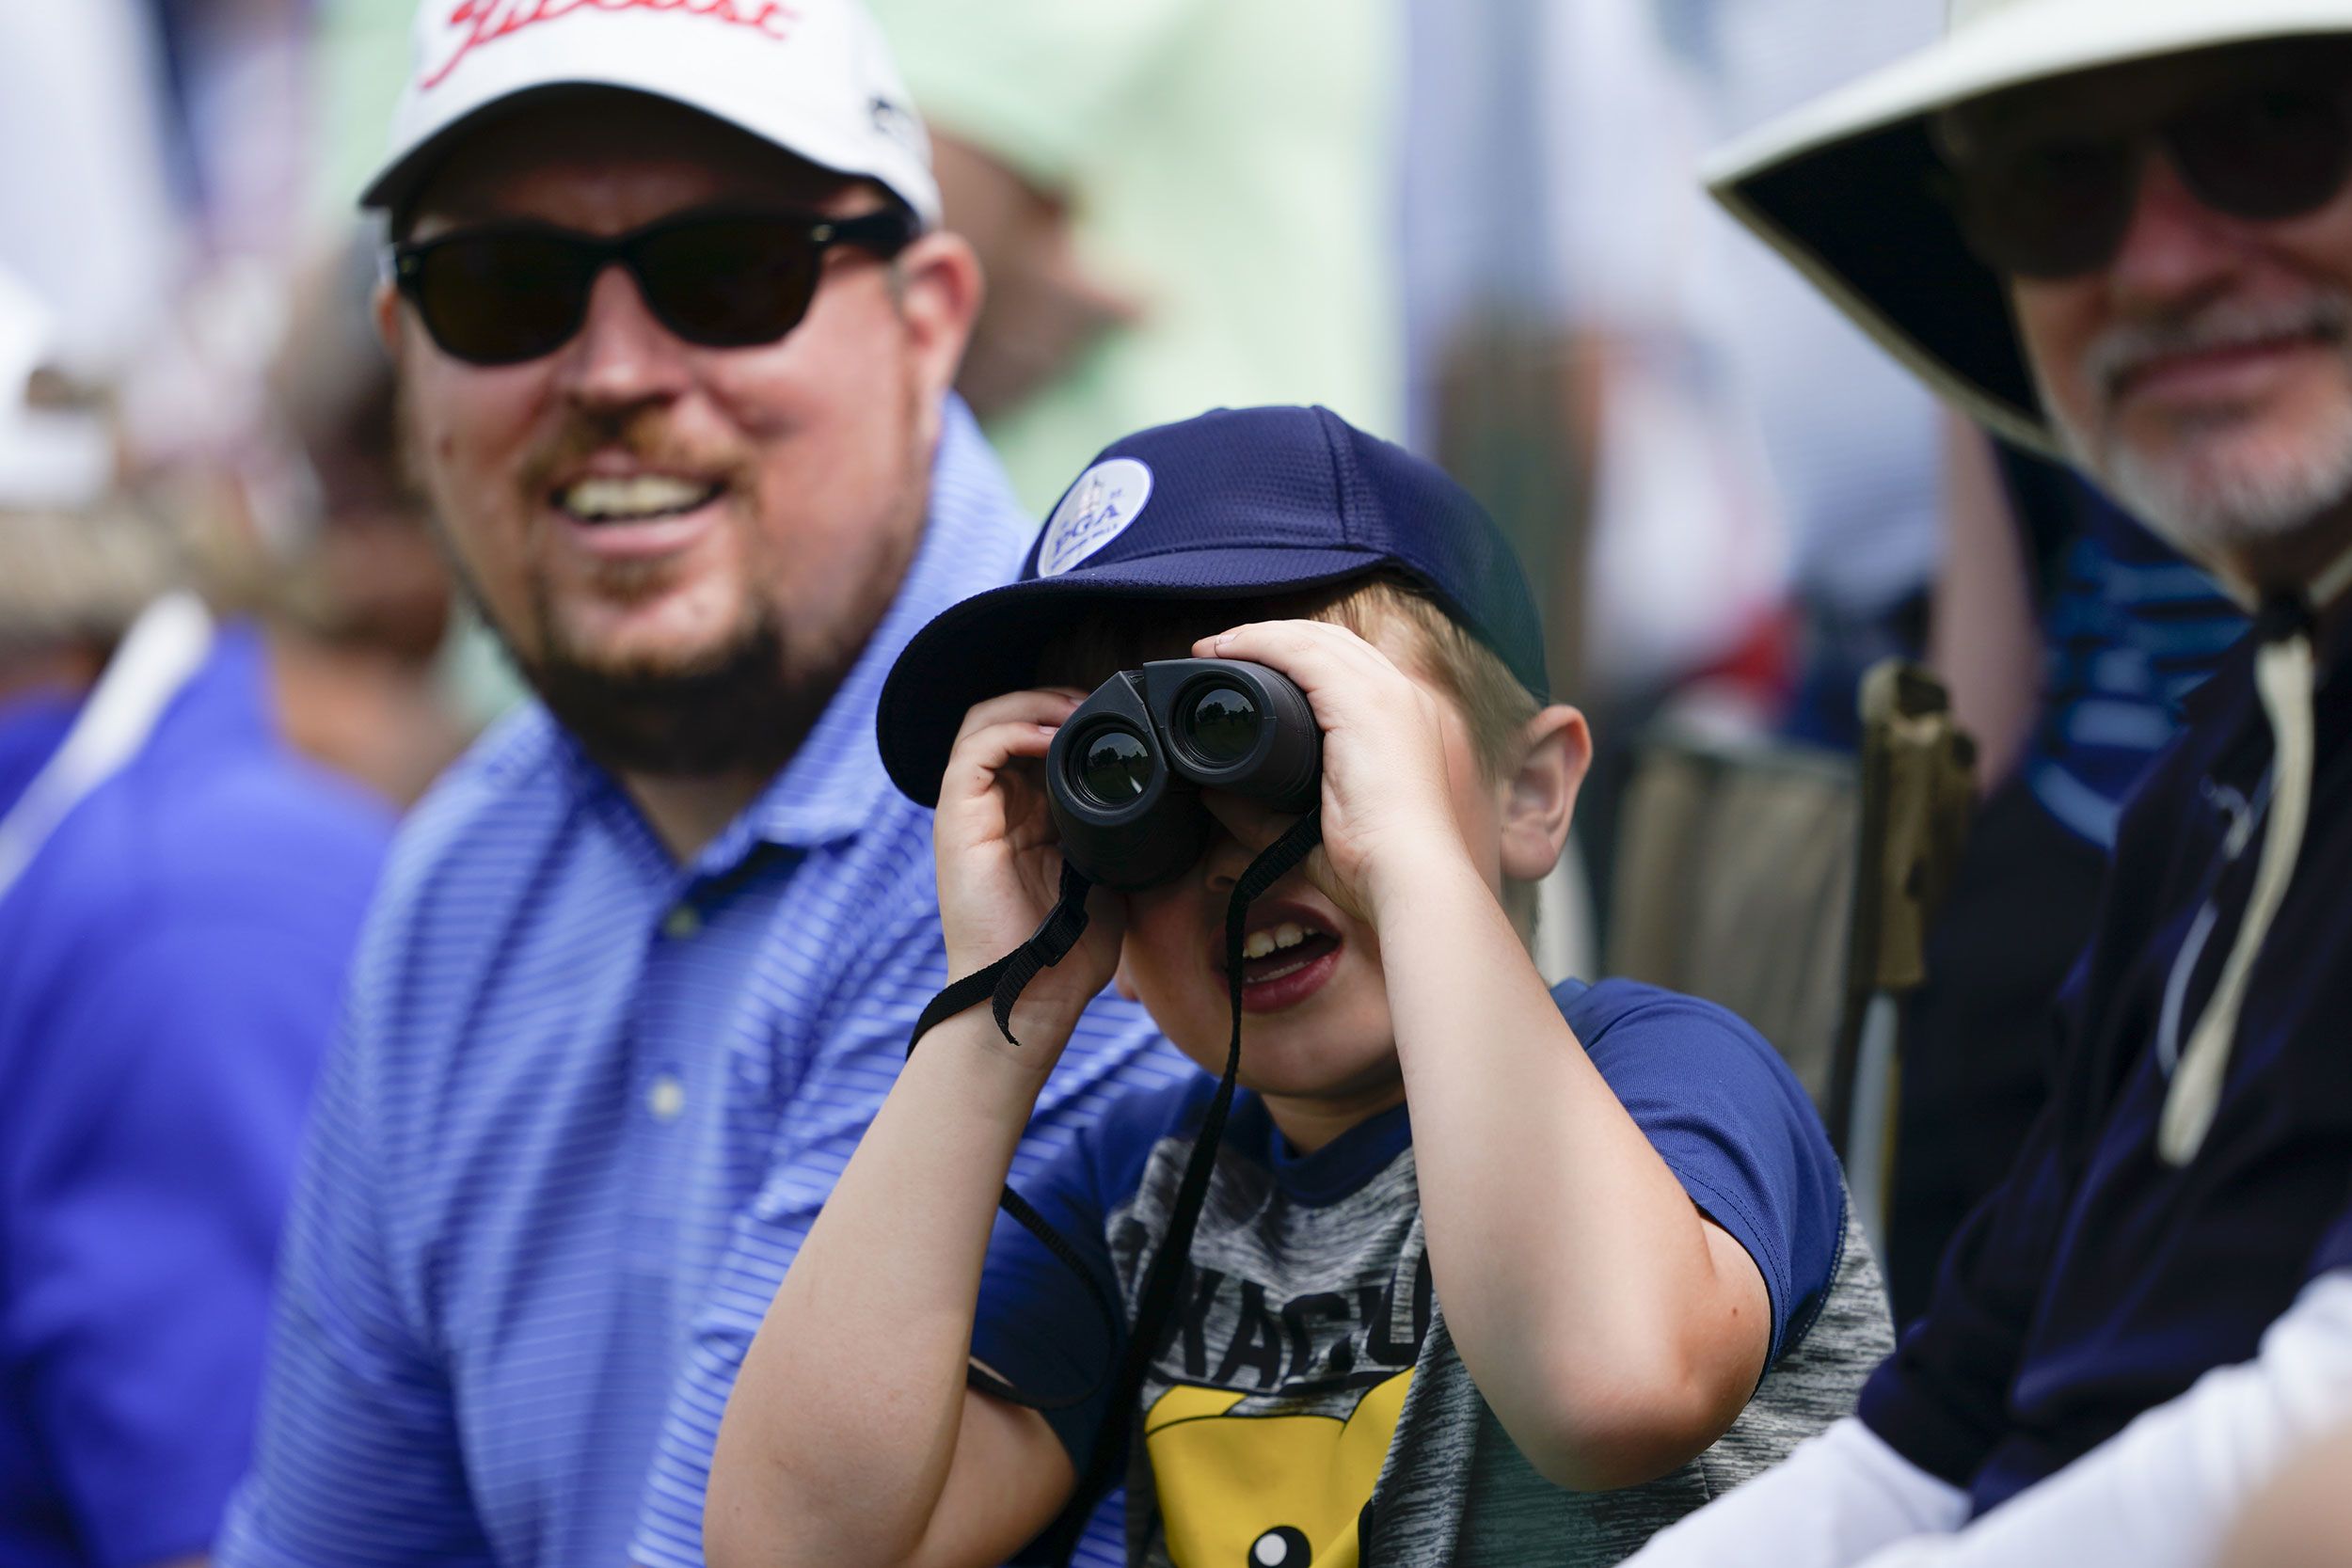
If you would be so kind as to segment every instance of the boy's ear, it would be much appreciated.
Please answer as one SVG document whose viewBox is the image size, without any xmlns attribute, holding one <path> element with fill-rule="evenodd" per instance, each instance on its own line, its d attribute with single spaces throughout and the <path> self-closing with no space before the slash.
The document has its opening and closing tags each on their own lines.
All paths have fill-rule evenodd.
<svg viewBox="0 0 2352 1568">
<path fill-rule="evenodd" d="M 1502 783 L 1501 868 L 1506 879 L 1535 882 L 1551 871 L 1565 845 L 1577 794 L 1591 761 L 1591 740 L 1585 720 L 1578 708 L 1554 704 L 1538 712 L 1522 732 L 1520 757 L 1516 768 Z"/>
</svg>

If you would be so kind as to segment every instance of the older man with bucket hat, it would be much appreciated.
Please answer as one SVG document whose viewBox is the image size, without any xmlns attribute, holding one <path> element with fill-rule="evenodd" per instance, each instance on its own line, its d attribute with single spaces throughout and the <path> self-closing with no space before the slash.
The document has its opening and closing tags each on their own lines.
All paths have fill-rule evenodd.
<svg viewBox="0 0 2352 1568">
<path fill-rule="evenodd" d="M 1971 1218 L 1946 1257 L 1929 1312 L 1866 1388 L 1858 1413 L 1773 1471 L 1661 1536 L 1638 1559 L 1650 1568 L 1687 1563 L 2191 1565 L 2210 1560 L 2235 1507 L 2286 1458 L 2352 1406 L 2352 5 L 2343 0 L 1956 0 L 1947 40 L 1730 149 L 1715 172 L 1717 193 L 1907 365 L 1999 435 L 2074 461 L 2257 612 L 2255 628 L 2191 701 L 2186 728 L 2124 812 L 2105 910 L 2062 1005 L 2068 1047 L 2055 1096 L 2005 1183 Z"/>
</svg>

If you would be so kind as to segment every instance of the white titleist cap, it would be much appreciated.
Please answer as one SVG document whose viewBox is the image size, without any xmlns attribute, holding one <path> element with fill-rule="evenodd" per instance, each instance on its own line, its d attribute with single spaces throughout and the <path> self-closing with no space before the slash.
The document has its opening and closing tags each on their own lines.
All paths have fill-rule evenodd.
<svg viewBox="0 0 2352 1568">
<path fill-rule="evenodd" d="M 456 132 L 486 109 L 546 89 L 587 86 L 613 87 L 667 99 L 727 122 L 822 167 L 887 186 L 930 228 L 939 222 L 939 200 L 925 134 L 878 26 L 858 0 L 421 0 L 413 30 L 411 74 L 395 111 L 389 156 L 359 199 L 363 207 L 396 208 L 430 171 Z"/>
</svg>

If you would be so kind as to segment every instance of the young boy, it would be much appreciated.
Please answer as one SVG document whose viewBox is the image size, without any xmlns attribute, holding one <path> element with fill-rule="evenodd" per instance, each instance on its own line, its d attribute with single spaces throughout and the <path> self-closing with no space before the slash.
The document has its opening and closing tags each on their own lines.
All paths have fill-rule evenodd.
<svg viewBox="0 0 2352 1568">
<path fill-rule="evenodd" d="M 1105 1408 L 1139 1291 L 1214 1086 L 1208 1079 L 1118 1102 L 1026 1192 L 1123 1315 L 1115 1329 L 1078 1273 L 993 1210 L 1024 1122 L 1075 1017 L 1115 973 L 1185 1054 L 1219 1071 L 1232 1030 L 1223 927 L 1235 879 L 1290 821 L 1235 795 L 1201 794 L 1218 827 L 1189 871 L 1136 893 L 1093 892 L 1082 940 L 1026 986 L 1003 1034 L 983 1003 L 925 1035 L 780 1289 L 725 1412 L 705 1523 L 712 1564 L 996 1563 L 1062 1515 L 1104 1443 L 1128 1450 L 1128 1560 L 1191 1568 L 1326 1568 L 1334 1563 L 1607 1563 L 1843 1413 L 1890 1340 L 1880 1288 L 1818 1120 L 1792 1076 L 1755 1033 L 1709 1004 L 1620 981 L 1547 990 L 1524 949 L 1532 890 L 1561 852 L 1589 742 L 1575 710 L 1547 704 L 1536 613 L 1509 549 L 1477 504 L 1435 468 L 1315 409 L 1225 410 L 1115 443 L 1063 498 L 1020 582 L 952 608 L 909 644 L 881 704 L 883 757 L 902 789 L 937 804 L 936 860 L 951 974 L 969 974 L 1024 942 L 1056 903 L 1060 863 L 1040 767 L 1056 730 L 1099 681 L 1150 658 L 1254 660 L 1297 684 L 1322 733 L 1321 848 L 1248 907 L 1241 1084 L 1173 1301 L 1133 1408 Z"/>
</svg>

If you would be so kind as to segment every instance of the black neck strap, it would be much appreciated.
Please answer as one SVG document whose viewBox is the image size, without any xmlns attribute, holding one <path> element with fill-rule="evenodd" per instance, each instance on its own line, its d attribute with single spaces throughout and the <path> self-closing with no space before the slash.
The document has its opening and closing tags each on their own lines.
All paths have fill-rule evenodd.
<svg viewBox="0 0 2352 1568">
<path fill-rule="evenodd" d="M 1240 1055 L 1247 907 L 1302 861 L 1320 842 L 1320 811 L 1310 810 L 1248 864 L 1228 898 L 1225 937 L 1232 1029 L 1226 1064 L 1189 1153 L 1165 1234 L 1144 1273 L 1102 1432 L 1068 1506 L 1040 1540 L 1048 1560 L 1068 1562 L 1097 1501 L 1114 1483 L 1113 1467 L 1124 1446 L 1114 1433 L 1130 1423 L 1164 1325 L 1174 1302 L 1234 1094 Z M 1066 956 L 1085 932 L 1090 880 L 1064 861 L 1058 902 L 1034 934 L 1012 953 L 945 988 L 927 1006 L 909 1042 L 909 1055 L 930 1028 L 990 997 L 996 1026 L 1009 1043 L 1020 1045 L 1009 1027 L 1011 1007 L 1030 979 Z M 1008 1185 L 998 1205 L 1080 1278 L 1116 1338 L 1122 1313 L 1073 1247 Z M 1092 1399 L 1101 1385 L 1069 1399 L 1041 1400 L 975 1368 L 970 1380 L 988 1393 L 1030 1408 L 1057 1411 Z"/>
</svg>

